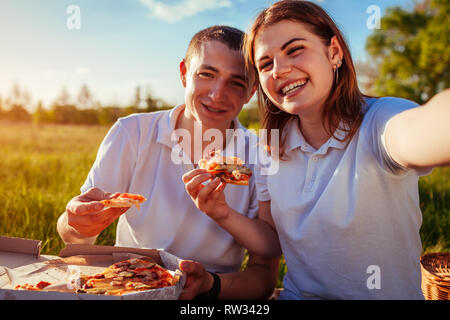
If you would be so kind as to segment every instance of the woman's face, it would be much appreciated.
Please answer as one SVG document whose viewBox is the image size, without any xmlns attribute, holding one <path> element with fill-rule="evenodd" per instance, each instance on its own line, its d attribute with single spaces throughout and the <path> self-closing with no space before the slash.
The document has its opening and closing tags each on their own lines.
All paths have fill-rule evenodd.
<svg viewBox="0 0 450 320">
<path fill-rule="evenodd" d="M 332 87 L 334 78 L 333 67 L 342 55 L 339 46 L 334 36 L 330 46 L 325 46 L 320 38 L 311 32 L 301 23 L 288 20 L 284 20 L 272 25 L 268 26 L 259 31 L 254 42 L 255 62 L 262 88 L 270 100 L 278 107 L 287 113 L 310 117 L 320 115 L 325 101 Z"/>
</svg>

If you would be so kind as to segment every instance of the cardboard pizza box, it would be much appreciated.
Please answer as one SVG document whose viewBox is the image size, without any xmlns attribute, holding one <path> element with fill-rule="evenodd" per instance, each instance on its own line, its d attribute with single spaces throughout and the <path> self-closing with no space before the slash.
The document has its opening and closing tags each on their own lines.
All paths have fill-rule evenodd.
<svg viewBox="0 0 450 320">
<path fill-rule="evenodd" d="M 56 256 L 40 254 L 41 242 L 36 240 L 0 236 L 0 300 L 32 300 L 36 299 L 41 300 L 173 300 L 177 299 L 185 283 L 185 274 L 178 269 L 179 258 L 163 250 L 107 246 L 75 244 L 69 244 Z M 150 256 L 179 279 L 176 285 L 169 287 L 126 294 L 119 296 L 109 296 L 105 295 L 74 293 L 73 282 L 81 274 L 92 274 L 100 272 L 106 267 L 118 261 L 141 256 Z M 14 289 L 17 284 L 35 284 L 42 280 L 53 284 L 41 291 L 21 290 Z"/>
</svg>

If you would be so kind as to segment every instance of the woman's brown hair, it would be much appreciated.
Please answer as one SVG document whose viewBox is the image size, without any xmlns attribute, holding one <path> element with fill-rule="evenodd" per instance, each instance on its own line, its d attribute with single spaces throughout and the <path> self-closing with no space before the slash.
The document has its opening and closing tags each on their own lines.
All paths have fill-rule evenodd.
<svg viewBox="0 0 450 320">
<path fill-rule="evenodd" d="M 321 120 L 328 125 L 326 130 L 337 139 L 341 140 L 334 135 L 337 127 L 347 132 L 343 141 L 351 139 L 358 129 L 362 121 L 363 115 L 364 96 L 360 91 L 357 84 L 356 74 L 349 49 L 342 34 L 330 16 L 319 6 L 308 1 L 292 0 L 285 0 L 277 2 L 260 12 L 247 33 L 244 46 L 244 51 L 251 68 L 256 69 L 254 58 L 254 43 L 259 31 L 282 20 L 288 20 L 305 24 L 309 31 L 321 38 L 325 46 L 330 46 L 332 36 L 336 37 L 343 51 L 343 62 L 339 70 L 339 80 L 334 85 L 325 103 Z M 275 106 L 264 93 L 260 85 L 258 85 L 258 102 L 261 118 L 261 126 L 267 130 L 267 145 L 271 146 L 270 131 L 274 129 L 280 129 L 279 153 L 280 157 L 284 155 L 284 148 L 283 129 L 289 121 L 297 116 L 285 112 Z M 342 121 L 343 127 L 339 126 Z"/>
</svg>

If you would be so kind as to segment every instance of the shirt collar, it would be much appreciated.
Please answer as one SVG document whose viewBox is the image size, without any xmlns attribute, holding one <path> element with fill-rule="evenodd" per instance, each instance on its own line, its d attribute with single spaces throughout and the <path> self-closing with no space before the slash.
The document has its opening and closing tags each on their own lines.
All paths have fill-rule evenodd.
<svg viewBox="0 0 450 320">
<path fill-rule="evenodd" d="M 330 146 L 337 149 L 343 149 L 347 146 L 347 141 L 339 141 L 344 139 L 346 135 L 345 127 L 342 121 L 334 133 L 334 136 L 330 137 L 328 141 L 323 144 L 318 150 L 314 149 L 311 145 L 309 145 L 301 132 L 296 119 L 292 119 L 286 127 L 287 132 L 286 141 L 286 147 L 285 151 L 288 152 L 298 148 L 304 152 L 308 152 L 320 154 L 326 154 Z"/>
<path fill-rule="evenodd" d="M 172 147 L 173 143 L 171 139 L 172 132 L 175 130 L 176 122 L 180 113 L 184 110 L 184 105 L 178 105 L 163 116 L 162 118 L 158 123 L 158 127 L 156 141 L 163 144 L 169 146 L 167 147 Z"/>
</svg>

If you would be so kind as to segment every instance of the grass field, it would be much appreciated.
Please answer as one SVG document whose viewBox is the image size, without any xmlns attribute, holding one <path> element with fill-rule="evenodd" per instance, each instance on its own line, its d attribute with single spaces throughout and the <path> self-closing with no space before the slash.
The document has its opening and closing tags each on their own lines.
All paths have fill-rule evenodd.
<svg viewBox="0 0 450 320">
<path fill-rule="evenodd" d="M 70 199 L 79 193 L 79 189 L 84 181 L 95 158 L 98 147 L 109 128 L 100 126 L 71 126 L 51 125 L 41 126 L 10 124 L 0 124 L 0 153 L 2 157 L 2 165 L 0 169 L 0 235 L 37 239 L 42 241 L 42 253 L 56 255 L 64 245 L 56 231 L 56 221 Z M 434 170 L 432 174 L 420 179 L 421 208 L 423 213 L 423 224 L 421 235 L 425 252 L 438 251 L 450 251 L 450 168 L 440 168 Z M 113 245 L 115 237 L 115 225 L 111 225 L 98 237 L 97 244 Z M 280 280 L 286 269 L 282 262 L 280 270 Z"/>
</svg>

